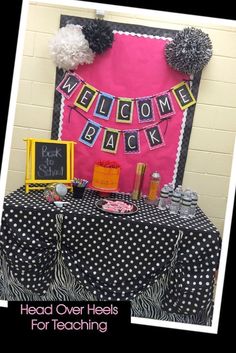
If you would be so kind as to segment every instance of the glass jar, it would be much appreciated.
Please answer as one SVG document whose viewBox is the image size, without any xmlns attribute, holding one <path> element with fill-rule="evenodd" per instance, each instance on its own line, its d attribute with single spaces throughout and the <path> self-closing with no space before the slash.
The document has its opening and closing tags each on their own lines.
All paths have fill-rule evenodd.
<svg viewBox="0 0 236 353">
<path fill-rule="evenodd" d="M 67 187 L 63 184 L 58 183 L 53 183 L 48 185 L 47 185 L 43 193 L 45 198 L 48 202 L 61 201 L 66 194 L 67 192 Z"/>
</svg>

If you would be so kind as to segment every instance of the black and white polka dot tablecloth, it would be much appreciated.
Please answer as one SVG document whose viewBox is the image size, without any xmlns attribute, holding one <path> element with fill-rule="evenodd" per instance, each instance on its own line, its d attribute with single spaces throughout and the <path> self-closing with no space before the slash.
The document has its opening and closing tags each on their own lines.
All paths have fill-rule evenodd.
<svg viewBox="0 0 236 353">
<path fill-rule="evenodd" d="M 112 215 L 98 210 L 95 206 L 95 202 L 99 199 L 99 195 L 91 190 L 86 190 L 83 200 L 74 199 L 69 192 L 64 199 L 69 202 L 60 209 L 44 200 L 43 191 L 32 191 L 26 195 L 23 187 L 5 197 L 0 238 L 1 250 L 6 259 L 7 263 L 15 278 L 28 289 L 39 294 L 44 294 L 55 276 L 55 265 L 59 252 L 66 266 L 82 285 L 100 300 L 131 300 L 151 286 L 158 279 L 164 275 L 167 280 L 162 297 L 162 309 L 170 313 L 193 314 L 206 308 L 212 300 L 214 276 L 218 266 L 221 242 L 219 232 L 198 207 L 196 217 L 184 220 L 175 215 L 170 215 L 168 211 L 161 211 L 155 206 L 147 205 L 143 199 L 134 202 L 138 207 L 138 213 L 131 215 Z M 129 195 L 113 194 L 112 197 L 130 201 Z"/>
</svg>

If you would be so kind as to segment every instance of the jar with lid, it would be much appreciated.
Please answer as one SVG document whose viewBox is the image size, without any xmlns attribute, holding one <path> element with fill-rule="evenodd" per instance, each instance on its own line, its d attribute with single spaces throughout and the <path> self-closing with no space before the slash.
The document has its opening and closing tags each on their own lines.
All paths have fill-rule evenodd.
<svg viewBox="0 0 236 353">
<path fill-rule="evenodd" d="M 52 184 L 47 185 L 43 193 L 45 198 L 48 202 L 61 201 L 67 193 L 67 187 L 63 184 L 52 183 Z"/>
<path fill-rule="evenodd" d="M 151 204 L 156 204 L 158 200 L 159 187 L 160 183 L 160 175 L 158 172 L 154 172 L 151 174 L 149 188 L 148 194 L 146 199 L 146 203 Z"/>
</svg>

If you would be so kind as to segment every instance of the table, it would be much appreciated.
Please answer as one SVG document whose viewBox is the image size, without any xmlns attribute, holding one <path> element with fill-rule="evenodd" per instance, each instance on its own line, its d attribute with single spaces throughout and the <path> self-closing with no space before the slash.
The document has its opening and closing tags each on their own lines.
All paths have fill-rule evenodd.
<svg viewBox="0 0 236 353">
<path fill-rule="evenodd" d="M 137 316 L 210 325 L 213 305 L 213 294 L 215 275 L 218 266 L 221 244 L 219 232 L 199 207 L 194 218 L 183 220 L 177 215 L 172 215 L 167 211 L 161 211 L 155 206 L 147 205 L 143 199 L 133 202 L 138 206 L 139 212 L 132 215 L 113 215 L 100 211 L 94 206 L 99 197 L 98 192 L 87 189 L 82 200 L 74 199 L 69 192 L 64 200 L 70 202 L 61 209 L 46 201 L 41 190 L 25 194 L 23 187 L 5 197 L 0 236 L 1 262 L 0 291 L 1 299 L 10 300 L 130 300 L 132 305 L 132 314 Z M 111 197 L 130 201 L 129 195 L 114 193 Z"/>
</svg>

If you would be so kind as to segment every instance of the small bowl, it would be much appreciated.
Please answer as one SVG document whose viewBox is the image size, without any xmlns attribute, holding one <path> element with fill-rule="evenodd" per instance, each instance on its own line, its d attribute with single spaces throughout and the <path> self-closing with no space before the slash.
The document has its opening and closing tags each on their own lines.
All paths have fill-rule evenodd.
<svg viewBox="0 0 236 353">
<path fill-rule="evenodd" d="M 62 201 L 54 201 L 54 204 L 58 207 L 60 208 L 63 207 L 64 202 Z"/>
</svg>

